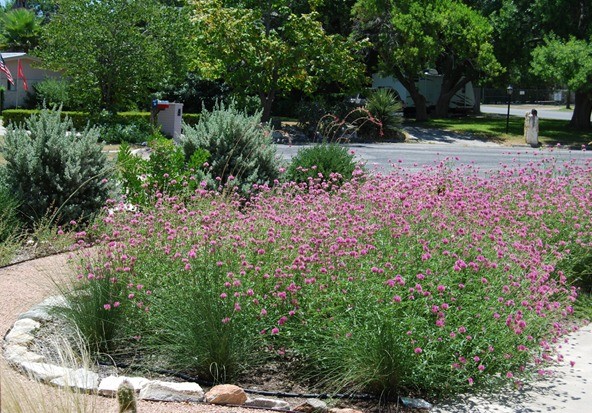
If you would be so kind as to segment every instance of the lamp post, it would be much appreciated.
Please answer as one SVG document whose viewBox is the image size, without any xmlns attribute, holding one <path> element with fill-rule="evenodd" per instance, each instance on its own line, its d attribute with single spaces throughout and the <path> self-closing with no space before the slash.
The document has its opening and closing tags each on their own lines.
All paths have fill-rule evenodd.
<svg viewBox="0 0 592 413">
<path fill-rule="evenodd" d="M 506 134 L 508 134 L 509 128 L 509 122 L 510 110 L 511 96 L 513 92 L 513 87 L 510 85 L 509 85 L 506 90 L 507 90 L 508 100 L 507 99 L 508 105 L 507 111 L 506 126 Z"/>
</svg>

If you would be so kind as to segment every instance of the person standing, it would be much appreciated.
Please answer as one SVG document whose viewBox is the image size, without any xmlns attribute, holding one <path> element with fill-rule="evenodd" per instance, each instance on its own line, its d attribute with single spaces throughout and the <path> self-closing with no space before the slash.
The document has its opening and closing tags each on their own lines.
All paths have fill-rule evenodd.
<svg viewBox="0 0 592 413">
<path fill-rule="evenodd" d="M 533 109 L 525 114 L 525 119 L 524 132 L 526 143 L 533 147 L 539 147 L 538 137 L 539 129 L 539 124 L 538 113 L 536 109 Z"/>
</svg>

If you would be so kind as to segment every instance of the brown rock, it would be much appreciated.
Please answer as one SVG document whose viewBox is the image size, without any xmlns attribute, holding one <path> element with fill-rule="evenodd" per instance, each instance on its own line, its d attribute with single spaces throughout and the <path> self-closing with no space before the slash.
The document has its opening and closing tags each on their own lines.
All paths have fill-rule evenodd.
<svg viewBox="0 0 592 413">
<path fill-rule="evenodd" d="M 360 410 L 350 408 L 331 408 L 329 411 L 329 413 L 364 413 Z"/>
<path fill-rule="evenodd" d="M 226 385 L 218 385 L 209 390 L 205 395 L 205 399 L 207 403 L 215 404 L 220 405 L 240 405 L 244 404 L 247 400 L 247 396 L 243 389 L 237 386 L 225 384 Z"/>
</svg>

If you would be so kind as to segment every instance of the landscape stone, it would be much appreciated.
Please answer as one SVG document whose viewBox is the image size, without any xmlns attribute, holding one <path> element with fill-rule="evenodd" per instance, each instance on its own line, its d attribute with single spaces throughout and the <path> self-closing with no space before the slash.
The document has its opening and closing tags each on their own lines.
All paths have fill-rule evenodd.
<svg viewBox="0 0 592 413">
<path fill-rule="evenodd" d="M 351 408 L 331 408 L 330 410 L 329 408 L 329 413 L 363 413 L 363 411 Z"/>
<path fill-rule="evenodd" d="M 33 307 L 25 313 L 21 313 L 18 318 L 19 320 L 24 319 L 31 319 L 37 321 L 47 321 L 51 319 L 51 316 L 48 311 L 48 308 L 44 306 L 39 305 Z"/>
<path fill-rule="evenodd" d="M 101 380 L 98 391 L 100 395 L 105 396 L 111 397 L 115 397 L 118 388 L 121 383 L 125 380 L 129 381 L 134 388 L 137 394 L 141 389 L 149 383 L 148 379 L 141 377 L 110 376 L 109 376 Z"/>
<path fill-rule="evenodd" d="M 93 392 L 97 391 L 99 383 L 99 376 L 97 373 L 81 368 L 76 370 L 69 372 L 64 376 L 53 379 L 50 383 L 59 387 L 69 387 L 84 391 L 85 392 Z"/>
<path fill-rule="evenodd" d="M 245 407 L 253 407 L 270 409 L 285 410 L 290 410 L 290 404 L 283 400 L 264 398 L 255 398 L 253 399 L 248 399 L 244 404 Z"/>
<path fill-rule="evenodd" d="M 247 396 L 243 389 L 235 385 L 224 384 L 215 386 L 209 391 L 205 394 L 205 398 L 206 402 L 213 404 L 224 405 L 240 405 L 244 404 L 247 400 Z"/>
<path fill-rule="evenodd" d="M 305 402 L 297 406 L 292 410 L 307 413 L 323 413 L 328 412 L 328 407 L 326 403 L 321 400 L 317 399 L 307 399 Z"/>
<path fill-rule="evenodd" d="M 26 347 L 19 345 L 7 345 L 4 351 L 4 358 L 9 362 L 13 364 L 20 365 L 25 362 L 39 363 L 44 361 L 44 357 L 38 354 L 29 351 Z"/>
<path fill-rule="evenodd" d="M 159 401 L 182 402 L 204 402 L 204 390 L 196 383 L 191 383 L 185 382 L 181 383 L 157 381 L 151 381 L 142 388 L 139 395 L 140 399 Z"/>
<path fill-rule="evenodd" d="M 29 318 L 24 318 L 15 322 L 12 328 L 5 338 L 5 341 L 11 344 L 28 344 L 32 342 L 34 338 L 31 333 L 40 327 L 40 323 L 36 321 Z"/>
<path fill-rule="evenodd" d="M 62 367 L 61 367 L 46 363 L 41 363 L 25 362 L 20 364 L 20 367 L 29 375 L 34 379 L 39 381 L 48 382 L 54 379 L 68 374 L 74 370 Z"/>
</svg>

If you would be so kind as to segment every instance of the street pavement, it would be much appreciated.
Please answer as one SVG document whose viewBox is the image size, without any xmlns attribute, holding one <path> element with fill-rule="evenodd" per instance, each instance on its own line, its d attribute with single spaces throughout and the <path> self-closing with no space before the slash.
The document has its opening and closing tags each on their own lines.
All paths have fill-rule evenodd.
<svg viewBox="0 0 592 413">
<path fill-rule="evenodd" d="M 520 104 L 514 105 L 510 104 L 510 115 L 515 116 L 524 117 L 525 113 L 533 109 L 537 109 L 537 115 L 542 119 L 570 120 L 574 111 L 565 109 L 565 105 L 552 105 Z M 480 107 L 482 113 L 507 115 L 508 109 L 507 105 L 482 105 Z"/>
</svg>

